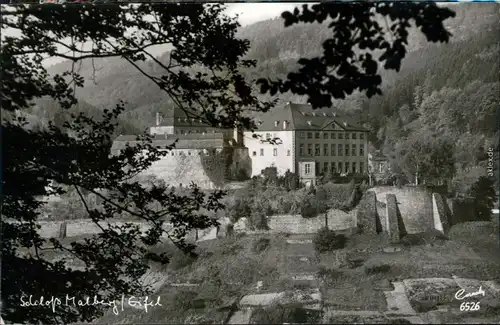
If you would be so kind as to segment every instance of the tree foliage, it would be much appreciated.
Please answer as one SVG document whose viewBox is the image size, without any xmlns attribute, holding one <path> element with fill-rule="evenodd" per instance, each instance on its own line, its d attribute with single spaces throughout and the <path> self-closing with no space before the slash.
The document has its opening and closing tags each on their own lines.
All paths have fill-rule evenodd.
<svg viewBox="0 0 500 325">
<path fill-rule="evenodd" d="M 110 156 L 112 137 L 125 105 L 119 104 L 113 109 L 104 109 L 99 119 L 80 112 L 57 126 L 49 122 L 46 128 L 29 129 L 21 117 L 3 121 L 3 174 L 2 183 L 3 205 L 2 215 L 8 220 L 2 223 L 2 316 L 7 321 L 37 323 L 64 323 L 93 320 L 102 311 L 99 305 L 79 307 L 59 306 L 54 312 L 46 307 L 19 308 L 22 295 L 37 297 L 95 296 L 105 301 L 111 301 L 122 295 L 145 295 L 149 290 L 139 281 L 151 262 L 168 262 L 168 256 L 149 252 L 164 235 L 186 253 L 192 253 L 194 246 L 185 239 L 187 232 L 195 228 L 207 228 L 218 224 L 208 213 L 222 208 L 220 190 L 206 196 L 195 185 L 184 195 L 179 195 L 162 185 L 144 186 L 134 179 L 164 154 L 151 145 L 151 137 L 139 136 L 140 143 L 134 147 L 128 146 L 118 155 Z M 14 7 L 2 7 L 2 28 L 17 29 L 23 37 L 6 36 L 3 42 L 0 65 L 3 72 L 2 93 L 2 110 L 9 112 L 30 110 L 34 99 L 49 97 L 57 101 L 63 110 L 70 109 L 77 101 L 74 90 L 85 83 L 73 65 L 68 71 L 51 77 L 42 63 L 45 56 L 65 58 L 75 63 L 87 58 L 120 57 L 134 67 L 147 56 L 146 48 L 160 44 L 175 44 L 176 51 L 171 52 L 172 61 L 161 63 L 164 69 L 162 77 L 145 75 L 184 109 L 189 109 L 213 124 L 241 123 L 249 127 L 250 120 L 239 116 L 245 106 L 264 110 L 271 105 L 258 102 L 237 70 L 252 63 L 240 59 L 248 47 L 247 42 L 234 38 L 238 23 L 222 15 L 223 8 L 218 5 L 147 5 L 129 6 L 108 4 L 104 5 L 22 5 Z M 100 209 L 93 209 L 86 205 L 86 213 L 103 231 L 82 243 L 64 245 L 56 240 L 46 241 L 37 232 L 37 222 L 43 203 L 37 198 L 51 194 L 64 194 L 64 187 L 48 188 L 49 180 L 73 188 L 79 195 L 84 190 L 99 196 L 104 201 Z M 150 230 L 143 234 L 132 224 L 103 226 L 97 222 L 126 213 L 149 223 Z M 53 262 L 42 258 L 41 251 L 67 252 L 85 264 L 84 270 L 75 270 L 64 261 Z M 196 64 L 206 67 L 211 73 L 188 75 L 182 69 Z M 75 44 L 91 41 L 92 47 L 89 51 Z M 164 227 L 165 219 L 174 227 L 170 232 Z M 138 32 L 126 33 L 127 29 L 135 26 Z M 149 207 L 159 202 L 160 210 Z M 150 15 L 155 18 L 154 22 L 145 18 Z M 217 110 L 222 102 L 225 111 Z"/>
<path fill-rule="evenodd" d="M 479 220 L 487 221 L 491 221 L 492 213 L 492 209 L 498 197 L 494 185 L 494 181 L 489 177 L 481 176 L 473 185 L 470 190 L 469 194 L 474 198 L 475 211 Z"/>
<path fill-rule="evenodd" d="M 370 97 L 381 92 L 382 79 L 378 71 L 378 64 L 373 52 L 378 50 L 382 52 L 378 58 L 384 69 L 399 71 L 402 59 L 406 56 L 406 46 L 408 42 L 408 30 L 413 22 L 426 36 L 429 42 L 447 42 L 451 34 L 443 27 L 443 21 L 455 15 L 450 9 L 441 7 L 434 3 L 405 3 L 380 2 L 374 3 L 317 4 L 310 6 L 304 5 L 301 10 L 297 8 L 293 12 L 285 12 L 281 15 L 285 21 L 285 27 L 300 23 L 328 23 L 333 36 L 324 41 L 322 55 L 311 59 L 301 58 L 298 62 L 300 66 L 299 71 L 289 73 L 286 80 L 271 81 L 267 79 L 259 79 L 258 83 L 263 93 L 291 92 L 308 96 L 308 102 L 314 107 L 328 107 L 332 105 L 332 98 L 338 99 L 343 98 L 357 90 L 364 92 Z M 385 26 L 377 21 L 378 16 L 385 19 Z M 391 22 L 390 26 L 387 19 Z"/>
</svg>

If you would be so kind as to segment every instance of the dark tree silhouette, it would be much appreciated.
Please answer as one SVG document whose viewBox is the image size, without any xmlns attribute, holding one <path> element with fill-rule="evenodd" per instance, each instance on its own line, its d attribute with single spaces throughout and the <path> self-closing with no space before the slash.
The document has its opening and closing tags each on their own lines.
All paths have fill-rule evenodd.
<svg viewBox="0 0 500 325">
<path fill-rule="evenodd" d="M 382 52 L 378 59 L 385 69 L 399 71 L 402 59 L 405 57 L 409 31 L 412 23 L 422 31 L 430 42 L 447 42 L 451 34 L 444 28 L 443 21 L 456 15 L 448 8 L 439 7 L 436 3 L 380 2 L 364 2 L 362 3 L 346 3 L 303 5 L 302 10 L 295 8 L 294 12 L 284 12 L 282 16 L 286 26 L 302 23 L 328 23 L 333 35 L 323 43 L 323 56 L 308 59 L 302 58 L 298 62 L 301 66 L 297 72 L 290 72 L 285 81 L 281 80 L 273 81 L 265 79 L 257 80 L 262 92 L 271 94 L 290 91 L 297 94 L 308 96 L 308 102 L 314 107 L 328 107 L 332 105 L 332 99 L 342 99 L 356 90 L 364 92 L 370 97 L 381 92 L 380 86 L 382 82 L 376 57 L 376 51 Z"/>
<path fill-rule="evenodd" d="M 131 6 L 113 3 L 98 4 L 34 5 L 1 6 L 1 28 L 17 32 L 3 38 L 0 58 L 2 115 L 10 117 L 2 121 L 2 298 L 2 317 L 8 322 L 39 323 L 67 323 L 92 320 L 103 312 L 100 306 L 57 306 L 54 311 L 43 306 L 20 307 L 22 297 L 96 296 L 98 300 L 111 301 L 122 295 L 143 295 L 149 291 L 140 282 L 151 261 L 168 262 L 167 255 L 150 253 L 149 248 L 160 242 L 163 234 L 186 253 L 192 254 L 194 246 L 185 239 L 188 230 L 207 228 L 217 224 L 208 213 L 223 208 L 219 201 L 224 192 L 216 191 L 206 197 L 195 185 L 181 195 L 163 185 L 144 186 L 135 178 L 164 154 L 151 145 L 151 137 L 139 136 L 140 143 L 113 156 L 108 155 L 123 103 L 103 111 L 102 118 L 91 118 L 83 114 L 75 115 L 61 127 L 53 125 L 35 130 L 28 129 L 22 119 L 14 119 L 11 113 L 28 111 L 35 99 L 46 98 L 55 99 L 64 110 L 76 105 L 75 90 L 86 82 L 75 67 L 81 60 L 120 57 L 168 95 L 173 104 L 184 110 L 189 117 L 198 118 L 215 126 L 252 129 L 256 126 L 245 111 L 265 112 L 273 107 L 274 102 L 260 102 L 252 91 L 252 85 L 245 80 L 239 69 L 254 67 L 256 62 L 242 59 L 249 47 L 249 42 L 236 38 L 237 21 L 223 15 L 224 6 L 197 4 L 142 4 Z M 315 107 L 327 104 L 330 97 L 341 98 L 355 89 L 366 90 L 369 95 L 377 92 L 380 78 L 377 74 L 377 65 L 370 53 L 356 54 L 352 49 L 386 50 L 381 58 L 387 68 L 398 69 L 403 56 L 409 19 L 413 19 L 431 41 L 445 41 L 449 38 L 441 23 L 453 13 L 434 4 L 376 4 L 317 5 L 283 15 L 286 25 L 302 22 L 324 21 L 328 16 L 332 17 L 333 38 L 324 43 L 324 57 L 299 61 L 304 67 L 297 73 L 290 73 L 288 81 L 275 83 L 261 82 L 262 90 L 271 92 L 291 90 L 299 94 L 307 94 Z M 55 239 L 47 241 L 40 237 L 36 223 L 44 203 L 38 197 L 63 193 L 68 186 L 78 192 L 88 215 L 103 231 L 86 240 L 65 245 Z M 98 222 L 126 214 L 147 221 L 151 228 L 145 235 L 131 224 L 104 226 Z M 53 250 L 63 252 L 83 262 L 84 269 L 73 270 L 64 261 L 52 262 L 43 259 L 43 252 Z M 73 63 L 69 71 L 51 77 L 42 62 L 47 57 L 63 58 Z M 392 42 L 385 41 L 382 26 L 372 18 L 375 13 L 396 20 L 391 29 Z M 147 50 L 153 45 L 173 45 L 168 62 L 161 61 Z M 86 204 L 83 192 L 95 194 L 102 202 L 100 209 L 93 209 Z M 140 64 L 147 59 L 159 67 L 155 74 L 146 72 Z M 166 220 L 173 225 L 173 231 L 166 231 L 163 225 Z M 47 186 L 52 179 L 55 187 Z"/>
</svg>

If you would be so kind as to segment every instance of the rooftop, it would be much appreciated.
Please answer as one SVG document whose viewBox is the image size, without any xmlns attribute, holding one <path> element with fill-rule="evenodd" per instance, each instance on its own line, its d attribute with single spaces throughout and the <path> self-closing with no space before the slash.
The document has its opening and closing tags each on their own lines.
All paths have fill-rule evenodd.
<svg viewBox="0 0 500 325">
<path fill-rule="evenodd" d="M 224 138 L 222 133 L 219 132 L 215 133 L 198 134 L 176 135 L 156 135 L 154 136 L 152 145 L 158 148 L 164 148 L 173 144 L 176 139 L 175 149 L 198 149 L 221 148 L 224 146 Z M 121 135 L 114 140 L 111 151 L 121 150 L 125 148 L 126 143 L 132 146 L 136 145 L 138 143 L 137 136 L 133 135 Z"/>
<path fill-rule="evenodd" d="M 326 128 L 332 125 L 340 130 L 351 131 L 356 131 L 367 132 L 368 130 L 364 128 L 345 114 L 333 108 L 313 109 L 311 105 L 305 104 L 297 104 L 289 102 L 285 105 L 279 106 L 272 109 L 268 112 L 256 117 L 257 126 L 259 131 L 297 130 L 318 130 Z M 286 121 L 286 125 L 282 124 Z"/>
</svg>

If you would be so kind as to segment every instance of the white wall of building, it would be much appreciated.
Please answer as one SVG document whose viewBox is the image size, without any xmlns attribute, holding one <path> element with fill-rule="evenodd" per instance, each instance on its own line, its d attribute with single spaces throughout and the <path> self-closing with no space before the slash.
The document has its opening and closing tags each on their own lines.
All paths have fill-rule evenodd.
<svg viewBox="0 0 500 325">
<path fill-rule="evenodd" d="M 277 167 L 278 173 L 282 175 L 288 170 L 295 172 L 294 159 L 294 154 L 293 131 L 289 130 L 290 131 L 268 131 L 244 132 L 244 144 L 248 149 L 248 153 L 252 162 L 252 177 L 260 175 L 262 170 L 268 167 Z M 270 135 L 271 138 L 279 138 L 282 142 L 279 144 L 261 143 L 261 139 L 266 139 L 266 135 Z M 252 138 L 253 133 L 261 136 L 261 138 Z M 263 150 L 263 155 L 261 155 L 261 150 Z"/>
</svg>

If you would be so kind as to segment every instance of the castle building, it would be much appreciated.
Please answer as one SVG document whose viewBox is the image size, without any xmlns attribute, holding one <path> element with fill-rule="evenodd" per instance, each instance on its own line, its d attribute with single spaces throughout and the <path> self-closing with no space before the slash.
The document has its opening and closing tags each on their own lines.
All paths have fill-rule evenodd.
<svg viewBox="0 0 500 325">
<path fill-rule="evenodd" d="M 331 109 L 314 109 L 309 105 L 289 103 L 285 105 L 274 108 L 257 120 L 257 130 L 253 133 L 249 131 L 244 133 L 244 141 L 252 162 L 252 176 L 260 175 L 263 169 L 267 167 L 276 167 L 279 174 L 284 174 L 287 170 L 298 174 L 301 181 L 305 183 L 316 184 L 316 176 L 335 173 L 342 174 L 366 174 L 368 163 L 368 130 L 359 125 L 343 114 Z"/>
<path fill-rule="evenodd" d="M 309 105 L 288 103 L 285 105 L 276 107 L 256 119 L 258 130 L 241 132 L 235 129 L 223 129 L 214 127 L 190 116 L 180 109 L 176 109 L 168 116 L 156 115 L 156 125 L 150 128 L 150 132 L 154 137 L 153 145 L 164 151 L 175 142 L 175 149 L 169 150 L 168 155 L 151 167 L 149 171 L 161 178 L 170 180 L 174 179 L 176 183 L 204 182 L 203 187 L 214 187 L 210 183 L 214 177 L 206 174 L 207 168 L 200 165 L 200 161 L 207 161 L 201 156 L 212 155 L 220 151 L 230 152 L 226 164 L 217 167 L 233 174 L 244 174 L 248 176 L 259 176 L 266 167 L 275 167 L 281 176 L 288 171 L 297 173 L 302 183 L 315 184 L 318 176 L 330 174 L 366 174 L 368 170 L 368 130 L 355 123 L 347 116 L 331 109 L 314 109 Z M 137 143 L 136 137 L 123 135 L 117 138 L 113 144 L 112 151 L 122 150 L 126 143 L 132 144 Z"/>
<path fill-rule="evenodd" d="M 229 178 L 236 174 L 250 174 L 250 163 L 247 150 L 243 146 L 242 133 L 229 129 L 214 128 L 198 119 L 191 118 L 182 110 L 176 109 L 169 115 L 163 116 L 158 112 L 156 116 L 156 124 L 150 128 L 150 133 L 153 137 L 152 145 L 161 151 L 168 151 L 167 155 L 152 164 L 149 169 L 143 172 L 143 176 L 154 176 L 165 181 L 170 186 L 187 186 L 193 181 L 203 188 L 219 188 L 223 182 L 220 178 Z M 126 145 L 134 146 L 140 143 L 136 135 L 119 135 L 112 144 L 111 153 L 115 154 L 124 149 Z M 175 144 L 174 149 L 170 147 Z M 217 155 L 222 152 L 222 156 Z M 210 157 L 214 157 L 212 162 Z"/>
</svg>

